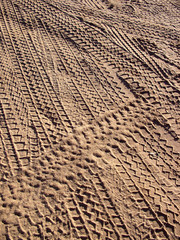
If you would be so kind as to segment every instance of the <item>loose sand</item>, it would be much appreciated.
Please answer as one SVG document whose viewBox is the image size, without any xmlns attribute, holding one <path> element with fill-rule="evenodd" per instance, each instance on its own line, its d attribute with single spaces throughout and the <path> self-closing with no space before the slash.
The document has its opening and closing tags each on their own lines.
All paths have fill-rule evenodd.
<svg viewBox="0 0 180 240">
<path fill-rule="evenodd" d="M 180 148 L 180 51 L 180 1 L 160 0 L 65 0 L 0 0 L 0 240 L 44 239 L 51 240 L 78 240 L 163 239 L 180 239 L 180 168 L 179 164 Z"/>
</svg>

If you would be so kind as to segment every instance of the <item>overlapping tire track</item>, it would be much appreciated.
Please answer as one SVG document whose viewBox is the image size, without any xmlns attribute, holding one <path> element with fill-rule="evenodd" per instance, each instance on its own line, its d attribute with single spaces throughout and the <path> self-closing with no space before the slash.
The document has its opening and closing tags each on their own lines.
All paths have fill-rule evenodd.
<svg viewBox="0 0 180 240">
<path fill-rule="evenodd" d="M 6 184 L 4 182 L 3 205 L 7 210 L 6 199 L 16 195 L 13 189 L 22 192 L 12 204 L 20 207 L 10 209 L 11 215 L 14 210 L 16 216 L 23 225 L 19 223 L 15 228 L 3 218 L 3 222 L 9 229 L 9 235 L 13 237 L 17 235 L 24 237 L 30 236 L 34 238 L 50 238 L 55 239 L 59 236 L 66 238 L 78 239 L 132 239 L 155 238 L 176 239 L 179 235 L 179 227 L 178 218 L 179 214 L 178 167 L 178 161 L 179 155 L 173 147 L 173 142 L 167 144 L 162 131 L 158 132 L 159 126 L 157 121 L 152 124 L 153 119 L 157 118 L 157 114 L 146 115 L 147 107 L 138 107 L 133 103 L 118 110 L 111 112 L 89 125 L 78 128 L 68 137 L 61 138 L 61 143 L 54 148 L 49 150 L 46 155 L 41 157 L 31 168 L 22 171 L 16 186 L 10 180 L 9 185 L 12 190 L 11 195 L 7 194 Z M 158 137 L 159 150 L 164 148 L 164 144 L 170 148 L 170 152 L 164 152 L 164 157 L 153 145 L 148 145 L 146 141 L 156 142 L 155 133 Z M 33 207 L 27 202 L 21 202 L 29 196 L 28 188 L 38 190 L 32 199 Z M 173 171 L 167 167 L 169 164 L 174 165 Z M 168 134 L 162 122 L 161 127 Z M 32 211 L 25 211 L 27 205 Z M 144 111 L 144 118 L 142 119 L 142 111 Z M 170 158 L 168 163 L 167 158 Z"/>
<path fill-rule="evenodd" d="M 178 38 L 175 29 L 164 25 L 148 26 L 135 17 L 122 19 L 118 14 L 122 12 L 105 1 L 83 1 L 83 6 L 75 1 L 64 1 L 0 0 L 0 7 L 0 176 L 1 180 L 0 195 L 0 238 L 5 239 L 114 239 L 176 239 L 180 238 L 179 213 L 180 208 L 179 141 L 180 132 L 179 121 L 179 90 L 177 61 L 172 61 L 165 56 L 158 61 L 156 55 L 161 57 L 161 50 L 156 46 L 155 55 L 151 54 L 148 38 L 157 43 L 163 41 L 169 36 L 169 41 Z M 139 26 L 134 25 L 138 22 Z"/>
</svg>

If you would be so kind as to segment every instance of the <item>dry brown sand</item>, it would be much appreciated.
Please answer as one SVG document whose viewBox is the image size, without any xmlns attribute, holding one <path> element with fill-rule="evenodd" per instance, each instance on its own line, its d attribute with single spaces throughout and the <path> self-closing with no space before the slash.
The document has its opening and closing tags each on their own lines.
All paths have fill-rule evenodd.
<svg viewBox="0 0 180 240">
<path fill-rule="evenodd" d="M 180 239 L 180 168 L 179 163 L 180 151 L 180 109 L 179 105 L 180 87 L 180 1 L 160 0 L 65 0 L 0 0 L 0 240 L 44 239 L 51 240 L 79 240 L 162 239 Z"/>
</svg>

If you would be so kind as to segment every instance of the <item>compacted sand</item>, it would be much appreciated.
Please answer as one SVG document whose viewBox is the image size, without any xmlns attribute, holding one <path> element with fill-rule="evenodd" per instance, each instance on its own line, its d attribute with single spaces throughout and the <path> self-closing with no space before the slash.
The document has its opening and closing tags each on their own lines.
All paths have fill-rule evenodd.
<svg viewBox="0 0 180 240">
<path fill-rule="evenodd" d="M 79 240 L 160 239 L 180 239 L 180 169 L 179 165 L 180 147 L 180 109 L 179 105 L 180 89 L 180 1 L 159 0 L 12 0 L 0 0 L 0 240 L 44 239 L 51 240 Z"/>
</svg>

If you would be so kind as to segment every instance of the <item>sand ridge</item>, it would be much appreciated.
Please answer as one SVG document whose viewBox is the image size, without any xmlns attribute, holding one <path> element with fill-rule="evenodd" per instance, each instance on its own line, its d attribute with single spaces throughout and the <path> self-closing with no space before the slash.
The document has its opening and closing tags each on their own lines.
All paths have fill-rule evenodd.
<svg viewBox="0 0 180 240">
<path fill-rule="evenodd" d="M 180 213 L 179 138 L 180 134 L 179 115 L 180 70 L 179 47 L 179 14 L 178 1 L 109 1 L 71 0 L 66 1 L 34 0 L 0 0 L 0 180 L 0 239 L 89 239 L 93 240 L 100 239 L 178 239 L 180 235 Z"/>
</svg>

